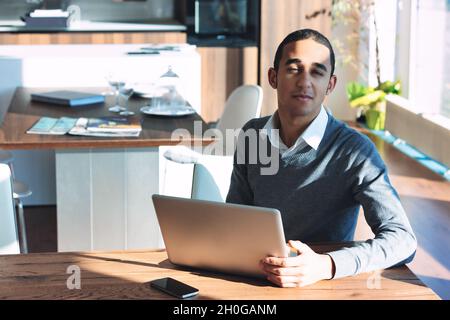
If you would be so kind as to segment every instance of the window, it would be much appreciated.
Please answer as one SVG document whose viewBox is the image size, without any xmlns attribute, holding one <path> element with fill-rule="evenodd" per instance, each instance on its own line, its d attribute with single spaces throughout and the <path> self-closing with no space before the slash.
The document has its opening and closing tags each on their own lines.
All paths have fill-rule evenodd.
<svg viewBox="0 0 450 320">
<path fill-rule="evenodd" d="M 444 46 L 445 50 L 444 59 L 444 68 L 441 70 L 444 74 L 443 90 L 441 110 L 441 114 L 449 118 L 450 118 L 450 0 L 446 0 L 445 17 L 445 27 Z"/>
<path fill-rule="evenodd" d="M 397 43 L 396 66 L 398 75 L 404 85 L 404 96 L 409 99 L 417 112 L 432 115 L 439 115 L 450 119 L 450 36 L 450 0 L 398 0 Z"/>
</svg>

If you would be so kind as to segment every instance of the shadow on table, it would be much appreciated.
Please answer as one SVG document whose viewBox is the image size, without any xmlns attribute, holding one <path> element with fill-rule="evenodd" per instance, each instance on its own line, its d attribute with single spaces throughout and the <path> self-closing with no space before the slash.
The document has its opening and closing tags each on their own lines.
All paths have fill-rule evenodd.
<svg viewBox="0 0 450 320">
<path fill-rule="evenodd" d="M 160 262 L 159 265 L 160 267 L 164 266 L 165 268 L 183 271 L 188 272 L 193 275 L 201 277 L 211 278 L 247 284 L 255 286 L 263 287 L 274 286 L 268 281 L 263 278 L 258 278 L 249 276 L 224 273 L 219 271 L 212 271 L 203 269 L 184 266 L 175 265 L 171 263 L 168 259 Z"/>
<path fill-rule="evenodd" d="M 417 276 L 424 284 L 425 285 L 430 288 L 442 299 L 446 300 L 450 300 L 450 280 L 448 279 L 439 278 L 435 277 L 425 276 L 418 274 Z"/>
</svg>

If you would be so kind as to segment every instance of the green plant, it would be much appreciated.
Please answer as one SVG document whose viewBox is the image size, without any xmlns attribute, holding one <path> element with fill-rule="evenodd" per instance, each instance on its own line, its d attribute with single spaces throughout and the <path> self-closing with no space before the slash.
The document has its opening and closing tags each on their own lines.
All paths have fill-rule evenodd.
<svg viewBox="0 0 450 320">
<path fill-rule="evenodd" d="M 359 117 L 356 121 L 365 121 L 369 129 L 380 130 L 384 130 L 385 126 L 386 110 L 386 106 L 385 99 L 388 94 L 401 94 L 401 86 L 400 81 L 390 82 L 392 81 L 386 81 L 381 83 L 376 87 L 365 86 L 357 82 L 352 82 L 348 84 L 346 89 L 349 102 L 351 107 L 359 108 L 363 117 Z"/>
<path fill-rule="evenodd" d="M 399 80 L 394 82 L 388 81 L 382 82 L 376 87 L 366 86 L 360 83 L 356 82 L 351 82 L 346 86 L 347 96 L 351 107 L 357 108 L 358 107 L 362 107 L 363 109 L 376 108 L 379 103 L 385 101 L 386 94 L 401 94 L 401 84 Z"/>
</svg>

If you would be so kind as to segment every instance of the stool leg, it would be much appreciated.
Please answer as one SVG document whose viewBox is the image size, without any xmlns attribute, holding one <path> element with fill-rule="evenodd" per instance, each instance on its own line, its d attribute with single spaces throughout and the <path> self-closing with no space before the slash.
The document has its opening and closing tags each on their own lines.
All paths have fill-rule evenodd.
<svg viewBox="0 0 450 320">
<path fill-rule="evenodd" d="M 15 177 L 13 164 L 12 162 L 10 163 L 9 164 L 11 172 L 11 176 L 14 181 L 15 179 Z"/>
<path fill-rule="evenodd" d="M 21 199 L 16 199 L 16 205 L 18 209 L 17 211 L 18 215 L 18 223 L 20 231 L 20 240 L 21 252 L 24 253 L 28 253 L 27 239 L 26 232 L 26 226 L 25 222 L 23 206 L 22 201 L 19 200 Z"/>
</svg>

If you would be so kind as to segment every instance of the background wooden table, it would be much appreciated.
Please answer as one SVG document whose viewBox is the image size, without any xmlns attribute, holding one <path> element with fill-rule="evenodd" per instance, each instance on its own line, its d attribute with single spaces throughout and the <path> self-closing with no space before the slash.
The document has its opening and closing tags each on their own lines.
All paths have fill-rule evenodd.
<svg viewBox="0 0 450 320">
<path fill-rule="evenodd" d="M 134 97 L 129 102 L 129 109 L 136 113 L 131 118 L 139 120 L 142 126 L 142 131 L 139 137 L 126 138 L 108 137 L 89 137 L 65 135 L 42 135 L 26 134 L 27 130 L 33 126 L 41 117 L 70 117 L 74 118 L 89 117 L 119 116 L 107 110 L 114 104 L 115 96 L 106 96 L 104 103 L 86 106 L 72 107 L 62 106 L 41 102 L 31 101 L 31 93 L 46 92 L 60 90 L 70 90 L 93 93 L 100 93 L 109 90 L 105 88 L 28 88 L 20 87 L 16 90 L 10 106 L 5 115 L 0 114 L 0 149 L 62 149 L 85 148 L 110 148 L 153 147 L 163 145 L 174 145 L 179 143 L 181 139 L 176 140 L 171 136 L 175 129 L 185 129 L 191 134 L 182 139 L 191 143 L 210 144 L 214 139 L 203 137 L 203 133 L 207 129 L 207 125 L 197 113 L 181 117 L 162 117 L 146 115 L 140 112 L 140 108 L 149 103 L 149 99 Z M 195 131 L 194 122 L 197 122 L 200 130 Z"/>
<path fill-rule="evenodd" d="M 199 289 L 199 295 L 194 299 L 265 299 L 269 300 L 284 299 L 424 299 L 431 300 L 438 299 L 431 289 L 427 288 L 406 266 L 368 273 L 342 279 L 321 281 L 305 288 L 279 288 L 264 280 L 216 273 L 200 270 L 176 267 L 168 261 L 166 251 L 137 251 L 123 252 L 106 252 L 50 253 L 4 256 L 0 256 L 0 299 L 171 299 L 171 297 L 150 287 L 149 281 L 164 277 L 172 277 Z M 81 269 L 81 289 L 67 289 L 67 281 L 70 275 L 66 270 L 74 264 Z M 335 249 L 336 245 L 311 246 L 320 253 Z"/>
</svg>

